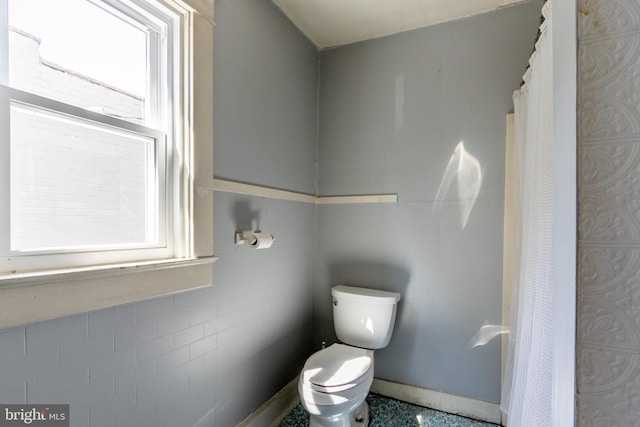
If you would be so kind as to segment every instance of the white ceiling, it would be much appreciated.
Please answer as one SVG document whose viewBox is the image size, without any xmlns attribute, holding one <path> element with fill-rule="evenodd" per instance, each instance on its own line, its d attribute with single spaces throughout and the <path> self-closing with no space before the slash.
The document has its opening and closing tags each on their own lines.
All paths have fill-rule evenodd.
<svg viewBox="0 0 640 427">
<path fill-rule="evenodd" d="M 302 32 L 319 48 L 331 47 L 388 35 L 485 12 L 525 1 L 526 0 L 272 0 Z"/>
</svg>

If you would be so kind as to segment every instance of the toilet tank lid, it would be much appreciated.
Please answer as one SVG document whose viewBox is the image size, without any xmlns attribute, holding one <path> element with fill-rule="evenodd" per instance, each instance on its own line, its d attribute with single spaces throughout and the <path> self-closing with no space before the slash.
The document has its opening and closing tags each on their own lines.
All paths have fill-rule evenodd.
<svg viewBox="0 0 640 427">
<path fill-rule="evenodd" d="M 334 297 L 354 300 L 364 302 L 374 302 L 380 304 L 394 304 L 398 302 L 401 296 L 399 293 L 386 291 L 377 290 L 352 286 L 339 285 L 332 288 L 331 292 Z"/>
<path fill-rule="evenodd" d="M 354 382 L 366 374 L 371 367 L 373 362 L 372 358 L 373 350 L 364 349 L 336 343 L 327 348 L 314 353 L 306 362 L 302 373 L 303 381 L 325 387 L 333 387 L 340 386 Z"/>
</svg>

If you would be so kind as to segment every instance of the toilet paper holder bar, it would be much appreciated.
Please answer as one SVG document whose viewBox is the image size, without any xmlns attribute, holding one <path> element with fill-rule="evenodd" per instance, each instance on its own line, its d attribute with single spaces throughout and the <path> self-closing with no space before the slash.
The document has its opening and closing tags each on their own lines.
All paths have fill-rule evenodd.
<svg viewBox="0 0 640 427">
<path fill-rule="evenodd" d="M 262 249 L 269 248 L 273 243 L 275 236 L 271 234 L 265 233 L 259 230 L 254 231 L 236 231 L 235 234 L 235 239 L 234 239 L 236 246 L 245 245 L 245 244 L 252 248 Z"/>
</svg>

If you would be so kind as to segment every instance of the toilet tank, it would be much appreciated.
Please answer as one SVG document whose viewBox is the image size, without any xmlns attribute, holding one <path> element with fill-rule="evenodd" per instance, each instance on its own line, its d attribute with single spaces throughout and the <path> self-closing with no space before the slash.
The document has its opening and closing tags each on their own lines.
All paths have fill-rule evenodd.
<svg viewBox="0 0 640 427">
<path fill-rule="evenodd" d="M 333 314 L 334 328 L 339 340 L 346 344 L 369 349 L 379 349 L 387 346 L 391 338 L 395 322 L 397 304 L 400 299 L 400 293 L 383 291 L 351 286 L 338 285 L 332 288 Z"/>
</svg>

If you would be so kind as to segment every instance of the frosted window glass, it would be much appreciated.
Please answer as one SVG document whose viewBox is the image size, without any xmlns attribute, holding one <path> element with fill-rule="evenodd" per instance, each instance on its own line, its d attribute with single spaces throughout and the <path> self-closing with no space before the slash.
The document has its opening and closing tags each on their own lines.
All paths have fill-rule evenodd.
<svg viewBox="0 0 640 427">
<path fill-rule="evenodd" d="M 157 241 L 157 186 L 155 153 L 156 139 L 31 107 L 13 104 L 11 108 L 11 174 L 10 197 L 11 251 L 35 251 L 100 247 L 114 245 L 118 247 L 150 245 Z"/>
</svg>

